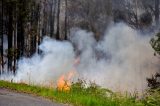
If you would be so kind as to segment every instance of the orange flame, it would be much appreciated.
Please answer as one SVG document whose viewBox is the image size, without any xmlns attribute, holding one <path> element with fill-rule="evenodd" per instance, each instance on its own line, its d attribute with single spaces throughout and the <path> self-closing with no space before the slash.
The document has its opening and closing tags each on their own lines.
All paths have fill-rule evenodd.
<svg viewBox="0 0 160 106">
<path fill-rule="evenodd" d="M 70 91 L 71 85 L 71 79 L 74 75 L 75 73 L 76 72 L 73 71 L 69 72 L 66 76 L 64 75 L 60 76 L 60 77 L 57 82 L 57 89 L 60 91 Z"/>
<path fill-rule="evenodd" d="M 60 91 L 70 91 L 71 87 L 71 80 L 76 73 L 77 75 L 75 68 L 73 68 L 74 70 L 69 72 L 67 75 L 64 75 L 60 76 L 60 77 L 57 82 L 57 89 Z M 77 57 L 74 62 L 74 67 L 78 66 L 80 63 L 80 57 Z"/>
</svg>

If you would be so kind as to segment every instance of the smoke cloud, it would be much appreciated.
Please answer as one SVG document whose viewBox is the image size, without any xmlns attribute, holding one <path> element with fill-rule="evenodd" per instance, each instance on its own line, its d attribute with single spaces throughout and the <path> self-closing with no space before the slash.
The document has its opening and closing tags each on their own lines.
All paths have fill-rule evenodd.
<svg viewBox="0 0 160 106">
<path fill-rule="evenodd" d="M 47 85 L 50 83 L 56 83 L 57 79 L 62 75 L 67 73 L 73 70 L 77 70 L 74 79 L 79 78 L 83 78 L 89 81 L 93 81 L 103 87 L 111 89 L 115 91 L 127 91 L 132 92 L 136 90 L 141 91 L 145 90 L 147 86 L 146 78 L 159 71 L 159 60 L 153 55 L 154 51 L 151 47 L 149 42 L 152 36 L 142 35 L 137 31 L 131 28 L 124 24 L 120 23 L 112 26 L 106 32 L 103 39 L 97 42 L 94 37 L 93 33 L 78 28 L 74 28 L 71 30 L 70 41 L 57 41 L 47 37 L 44 38 L 42 44 L 41 42 L 40 48 L 43 54 L 36 54 L 31 58 L 24 58 L 20 60 L 18 64 L 18 68 L 16 76 L 12 77 L 15 82 L 24 82 L 30 84 L 43 85 Z M 75 60 L 77 61 L 75 66 Z"/>
<path fill-rule="evenodd" d="M 83 31 L 78 31 L 73 34 L 76 38 L 72 37 L 74 42 L 76 46 L 77 45 L 79 50 L 82 52 L 80 56 L 81 62 L 78 67 L 77 69 L 81 76 L 90 80 L 94 81 L 100 85 L 117 91 L 127 91 L 134 92 L 135 90 L 142 91 L 147 87 L 147 85 L 146 78 L 157 72 L 159 69 L 159 61 L 157 57 L 153 56 L 154 51 L 149 44 L 150 38 L 152 36 L 142 35 L 137 31 L 131 28 L 124 24 L 120 23 L 113 26 L 106 32 L 104 37 L 102 41 L 95 43 L 92 33 L 87 32 Z M 74 40 L 77 39 L 79 39 L 79 41 Z"/>
</svg>

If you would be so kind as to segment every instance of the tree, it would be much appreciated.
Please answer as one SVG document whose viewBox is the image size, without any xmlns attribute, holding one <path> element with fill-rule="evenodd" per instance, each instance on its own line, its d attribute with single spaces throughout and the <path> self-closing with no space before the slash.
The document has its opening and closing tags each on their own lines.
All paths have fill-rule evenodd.
<svg viewBox="0 0 160 106">
<path fill-rule="evenodd" d="M 18 15 L 17 30 L 17 43 L 18 51 L 18 55 L 17 59 L 18 59 L 23 56 L 24 50 L 24 25 L 26 14 L 26 10 L 25 9 L 27 8 L 25 8 L 27 1 L 25 0 L 22 1 L 22 0 L 19 1 L 18 10 Z"/>
<path fill-rule="evenodd" d="M 12 70 L 12 45 L 13 31 L 13 4 L 14 6 L 13 2 L 9 2 L 11 3 L 8 3 L 7 8 L 7 12 L 9 17 L 8 21 L 9 20 L 7 27 L 8 27 L 8 54 L 7 52 L 8 60 L 8 70 Z"/>
<path fill-rule="evenodd" d="M 67 40 L 67 32 L 68 28 L 67 30 L 68 26 L 67 28 L 68 20 L 68 0 L 65 0 L 65 22 L 63 23 L 65 23 L 64 27 L 65 25 L 65 30 L 64 39 Z"/>
<path fill-rule="evenodd" d="M 60 40 L 60 5 L 61 7 L 60 3 L 61 5 L 61 0 L 56 1 L 58 2 L 57 5 L 57 27 L 56 31 L 57 29 L 56 34 L 56 39 L 59 40 Z"/>
<path fill-rule="evenodd" d="M 1 17 L 0 18 L 0 51 L 1 55 L 0 56 L 0 61 L 1 65 L 0 68 L 1 66 L 0 71 L 0 75 L 2 71 L 3 72 L 4 65 L 3 61 L 4 63 L 3 56 L 3 0 L 1 0 L 0 5 L 1 8 L 0 11 L 1 9 L 0 13 Z"/>
<path fill-rule="evenodd" d="M 155 51 L 155 55 L 158 55 L 156 54 L 160 55 L 160 33 L 158 33 L 155 38 L 152 38 L 150 42 L 152 47 Z"/>
<path fill-rule="evenodd" d="M 156 36 L 156 38 L 152 38 L 150 42 L 152 47 L 155 51 L 155 56 L 158 55 L 160 56 L 160 34 L 159 32 Z M 160 87 L 160 80 L 158 80 L 160 77 L 160 73 L 156 73 L 153 77 L 152 75 L 152 78 L 147 78 L 148 84 L 149 87 L 152 88 L 156 88 Z"/>
<path fill-rule="evenodd" d="M 53 34 L 54 34 L 54 19 L 55 17 L 54 17 L 54 14 L 55 14 L 55 8 L 54 7 L 55 7 L 55 5 L 53 5 L 54 4 L 54 1 L 53 0 L 51 0 L 51 3 L 50 3 L 50 10 L 51 12 L 50 12 L 50 37 L 53 37 Z M 54 8 L 54 9 L 53 8 Z"/>
<path fill-rule="evenodd" d="M 17 67 L 16 66 L 18 59 L 24 56 L 28 57 L 32 56 L 36 52 L 40 54 L 39 45 L 43 36 L 48 36 L 53 37 L 58 40 L 66 39 L 70 34 L 69 30 L 73 27 L 79 27 L 86 30 L 93 32 L 97 40 L 101 39 L 103 34 L 108 26 L 113 22 L 118 22 L 122 21 L 126 23 L 134 28 L 143 29 L 140 27 L 147 26 L 152 26 L 154 21 L 152 21 L 154 18 L 158 26 L 159 20 L 159 0 L 135 0 L 118 0 L 0 0 L 0 16 L 1 14 L 0 21 L 0 54 L 1 72 L 4 67 L 8 67 L 8 70 L 12 70 L 12 67 Z M 8 38 L 6 42 L 8 41 L 8 47 L 5 48 L 3 39 L 4 40 L 5 35 Z M 4 52 L 7 51 L 8 55 Z M 14 69 L 15 74 L 15 68 Z"/>
<path fill-rule="evenodd" d="M 91 31 L 95 33 L 95 37 L 97 40 L 101 38 L 100 34 L 101 35 L 103 35 L 103 33 L 106 29 L 107 26 L 110 25 L 112 17 L 112 0 L 68 0 L 68 27 L 79 27 L 83 29 Z"/>
</svg>

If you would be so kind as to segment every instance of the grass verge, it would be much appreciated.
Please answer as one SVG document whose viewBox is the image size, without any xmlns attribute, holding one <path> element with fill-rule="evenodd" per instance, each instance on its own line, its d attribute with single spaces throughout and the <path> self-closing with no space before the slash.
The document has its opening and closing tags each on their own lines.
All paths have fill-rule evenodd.
<svg viewBox="0 0 160 106">
<path fill-rule="evenodd" d="M 101 88 L 93 84 L 92 84 L 88 87 L 87 88 L 83 86 L 82 82 L 79 82 L 72 84 L 71 90 L 68 92 L 61 92 L 55 89 L 53 89 L 42 87 L 35 86 L 23 84 L 12 83 L 4 81 L 0 81 L 0 88 L 4 88 L 12 90 L 19 92 L 36 95 L 37 96 L 41 96 L 49 99 L 52 100 L 63 103 L 71 104 L 75 106 L 160 106 L 160 90 L 153 91 L 149 93 L 148 93 L 141 99 L 137 99 L 136 96 L 131 96 L 125 95 L 125 96 L 120 94 L 114 93 L 109 90 Z"/>
</svg>

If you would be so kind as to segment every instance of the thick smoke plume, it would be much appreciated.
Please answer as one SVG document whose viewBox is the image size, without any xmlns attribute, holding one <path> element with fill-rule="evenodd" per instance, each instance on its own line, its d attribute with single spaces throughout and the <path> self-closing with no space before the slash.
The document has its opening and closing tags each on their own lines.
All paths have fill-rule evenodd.
<svg viewBox="0 0 160 106">
<path fill-rule="evenodd" d="M 68 72 L 72 69 L 72 67 L 74 60 L 74 52 L 71 43 L 67 42 L 61 42 L 54 40 L 51 39 L 47 37 L 46 36 L 43 40 L 42 44 L 40 46 L 40 51 L 41 49 L 43 53 L 41 55 L 35 54 L 36 55 L 29 59 L 25 58 L 19 61 L 18 69 L 17 72 L 18 72 L 16 78 L 15 76 L 15 80 L 19 82 L 20 81 L 30 83 L 43 85 L 47 85 L 53 83 L 61 75 Z"/>
<path fill-rule="evenodd" d="M 29 84 L 46 85 L 52 83 L 56 84 L 57 79 L 62 75 L 67 73 L 73 70 L 77 70 L 74 79 L 78 78 L 82 78 L 88 81 L 94 81 L 101 86 L 111 89 L 115 91 L 127 91 L 131 92 L 136 90 L 141 91 L 145 90 L 147 86 L 146 78 L 159 71 L 159 60 L 153 55 L 154 51 L 151 47 L 149 42 L 152 36 L 142 35 L 137 31 L 131 28 L 124 24 L 120 23 L 113 26 L 105 33 L 103 40 L 98 42 L 96 41 L 92 32 L 89 32 L 76 28 L 71 29 L 70 42 L 68 41 L 63 42 L 54 40 L 47 37 L 44 38 L 42 44 L 41 42 L 40 48 L 42 51 L 41 55 L 36 54 L 31 58 L 24 58 L 19 61 L 17 73 L 13 80 L 16 82 L 24 82 Z M 75 66 L 75 60 L 78 61 Z"/>
</svg>

